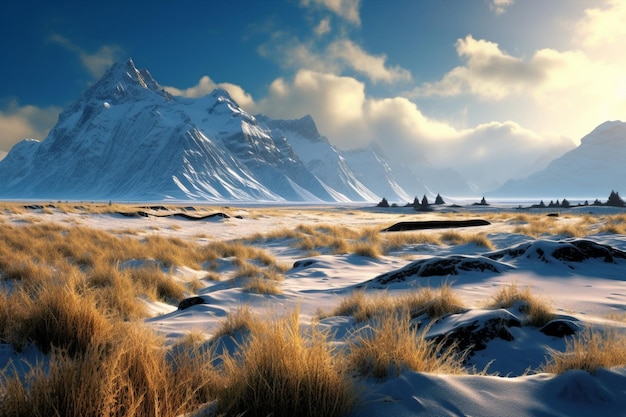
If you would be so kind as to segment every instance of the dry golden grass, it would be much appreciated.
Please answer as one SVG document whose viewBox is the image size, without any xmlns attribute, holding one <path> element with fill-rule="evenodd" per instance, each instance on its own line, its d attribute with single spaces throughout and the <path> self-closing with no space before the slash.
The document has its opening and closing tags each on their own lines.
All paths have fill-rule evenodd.
<svg viewBox="0 0 626 417">
<path fill-rule="evenodd" d="M 189 292 L 195 290 L 192 284 L 188 288 L 172 279 L 153 264 L 142 267 L 120 270 L 119 265 L 131 260 L 153 259 L 162 267 L 184 266 L 199 269 L 206 265 L 215 265 L 217 259 L 233 257 L 239 266 L 235 277 L 260 278 L 248 285 L 248 290 L 277 294 L 279 290 L 274 281 L 282 281 L 282 273 L 291 267 L 280 263 L 267 251 L 249 246 L 241 242 L 212 242 L 203 245 L 177 238 L 168 238 L 158 235 L 143 237 L 121 236 L 116 233 L 80 226 L 68 227 L 48 222 L 40 222 L 35 224 L 9 225 L 0 229 L 0 273 L 3 279 L 16 281 L 32 289 L 54 282 L 67 283 L 71 275 L 76 275 L 87 287 L 91 291 L 97 307 L 106 313 L 127 319 L 139 318 L 145 314 L 143 306 L 137 302 L 137 297 L 159 300 L 175 304 Z M 209 272 L 208 278 L 215 277 L 215 273 Z"/>
<path fill-rule="evenodd" d="M 172 279 L 160 269 L 153 266 L 152 267 L 134 268 L 127 269 L 123 272 L 129 275 L 131 280 L 140 288 L 134 292 L 139 292 L 146 296 L 152 300 L 157 300 L 167 302 L 171 304 L 177 304 L 185 297 L 187 290 L 184 285 L 177 281 Z"/>
<path fill-rule="evenodd" d="M 578 369 L 593 373 L 602 368 L 608 368 L 626 365 L 626 336 L 614 329 L 610 329 L 602 331 L 587 329 L 566 340 L 566 348 L 565 352 L 550 350 L 550 357 L 541 370 L 545 372 L 560 374 L 569 370 Z"/>
<path fill-rule="evenodd" d="M 353 244 L 351 252 L 357 255 L 372 258 L 380 258 L 383 254 L 381 251 L 380 245 L 367 242 L 357 242 Z"/>
<path fill-rule="evenodd" d="M 506 286 L 500 288 L 498 292 L 494 295 L 489 307 L 496 308 L 510 308 L 519 303 L 520 312 L 528 315 L 528 324 L 539 327 L 554 319 L 555 316 L 552 310 L 550 303 L 545 299 L 538 297 L 531 293 L 530 287 L 521 290 L 515 282 Z"/>
<path fill-rule="evenodd" d="M 140 286 L 134 283 L 130 274 L 120 270 L 117 264 L 110 264 L 101 262 L 86 270 L 86 283 L 93 295 L 95 305 L 106 314 L 128 320 L 143 318 L 146 314 L 146 310 L 143 303 L 139 303 L 137 298 L 142 295 L 139 290 Z"/>
<path fill-rule="evenodd" d="M 385 294 L 373 298 L 360 291 L 344 300 L 331 315 L 352 315 L 358 323 L 367 323 L 348 351 L 335 351 L 325 336 L 314 327 L 311 334 L 301 334 L 296 315 L 271 322 L 260 322 L 247 310 L 230 315 L 216 334 L 233 335 L 238 329 L 249 329 L 250 337 L 236 353 L 225 355 L 223 369 L 212 369 L 215 359 L 202 341 L 191 337 L 170 347 L 135 321 L 147 314 L 138 297 L 175 303 L 201 283 L 190 282 L 188 288 L 170 278 L 161 267 L 184 266 L 200 269 L 216 264 L 219 258 L 231 258 L 237 269 L 233 275 L 243 280 L 243 290 L 269 294 L 280 293 L 278 283 L 290 266 L 281 264 L 267 251 L 252 247 L 249 243 L 279 239 L 292 240 L 293 247 L 321 253 L 354 253 L 375 258 L 410 245 L 474 243 L 489 248 L 491 244 L 486 235 L 452 231 L 428 233 L 416 232 L 381 234 L 374 228 L 314 224 L 258 235 L 246 241 L 198 243 L 153 234 L 142 238 L 138 232 L 104 231 L 76 225 L 69 227 L 46 221 L 51 215 L 31 217 L 21 205 L 0 205 L 5 213 L 19 213 L 20 222 L 5 222 L 0 229 L 0 275 L 12 292 L 0 292 L 0 341 L 21 349 L 31 342 L 50 355 L 47 368 L 34 364 L 25 380 L 14 379 L 9 368 L 0 374 L 0 402 L 9 415 L 180 415 L 197 409 L 200 404 L 219 398 L 222 413 L 252 415 L 345 415 L 357 401 L 353 381 L 347 379 L 350 369 L 362 375 L 383 378 L 406 369 L 427 372 L 459 373 L 461 362 L 451 349 L 423 340 L 423 333 L 410 326 L 410 319 L 423 315 L 431 319 L 464 310 L 461 302 L 447 285 L 438 290 L 424 288 L 395 298 Z M 587 334 L 571 340 L 565 353 L 553 352 L 548 372 L 624 365 L 622 335 Z M 497 213 L 501 222 L 514 222 L 527 233 L 579 236 L 587 230 L 623 234 L 626 216 L 606 216 L 599 228 L 597 218 L 588 216 L 561 222 L 545 216 L 521 214 L 511 218 Z M 541 325 L 552 317 L 548 303 L 516 287 L 503 289 L 491 306 L 505 307 L 520 303 L 531 324 Z M 72 213 L 124 211 L 118 206 L 96 205 L 80 208 L 58 204 L 41 211 Z M 150 260 L 157 261 L 137 268 L 120 268 L 127 261 Z M 273 215 L 270 211 L 260 210 L 246 217 Z M 220 278 L 213 270 L 204 279 Z"/>
<path fill-rule="evenodd" d="M 221 323 L 219 328 L 214 332 L 213 337 L 215 339 L 227 335 L 233 337 L 236 333 L 246 331 L 252 331 L 257 321 L 248 304 L 244 306 L 239 308 L 234 312 L 230 313 Z"/>
<path fill-rule="evenodd" d="M 600 226 L 597 229 L 597 233 L 618 234 L 626 234 L 626 215 L 622 214 L 617 214 L 615 215 L 607 216 L 606 218 L 602 218 Z"/>
<path fill-rule="evenodd" d="M 453 346 L 445 348 L 441 345 L 425 339 L 425 331 L 418 331 L 411 323 L 411 316 L 406 309 L 399 312 L 389 312 L 378 317 L 369 329 L 360 332 L 358 337 L 350 343 L 348 358 L 351 367 L 360 375 L 382 379 L 400 374 L 405 369 L 420 372 L 455 374 L 464 373 L 462 365 L 463 358 L 458 355 Z"/>
<path fill-rule="evenodd" d="M 292 229 L 282 228 L 271 231 L 265 234 L 257 233 L 245 240 L 250 243 L 265 243 L 275 240 L 293 240 L 293 246 L 313 254 L 325 253 L 338 254 L 354 254 L 374 258 L 378 258 L 393 251 L 399 250 L 408 245 L 425 243 L 432 244 L 441 244 L 441 240 L 434 234 L 406 232 L 402 233 L 391 233 L 381 234 L 379 227 L 350 227 L 324 224 L 318 225 L 301 224 Z M 489 244 L 485 237 L 484 239 L 476 239 L 477 244 Z M 471 240 L 471 238 L 462 238 L 462 243 Z"/>
<path fill-rule="evenodd" d="M 354 291 L 350 296 L 343 298 L 337 307 L 328 313 L 323 312 L 319 313 L 320 318 L 335 316 L 352 316 L 358 322 L 362 322 L 407 310 L 412 317 L 416 317 L 426 313 L 431 320 L 448 314 L 461 312 L 464 308 L 462 302 L 453 292 L 449 285 L 444 285 L 436 290 L 428 287 L 415 290 L 393 298 L 386 293 L 379 295 L 366 295 L 364 290 Z"/>
<path fill-rule="evenodd" d="M 489 239 L 485 233 L 476 233 L 478 234 L 473 234 L 468 237 L 467 243 L 472 243 L 478 246 L 483 247 L 490 250 L 494 249 L 495 247 L 491 241 Z"/>
<path fill-rule="evenodd" d="M 208 271 L 204 277 L 202 278 L 211 281 L 221 281 L 221 276 L 217 273 L 213 271 Z"/>
<path fill-rule="evenodd" d="M 90 344 L 84 352 L 77 355 L 70 354 L 65 350 L 56 350 L 51 353 L 48 367 L 33 366 L 23 382 L 6 370 L 0 376 L 4 389 L 1 395 L 3 415 L 22 416 L 58 416 L 62 415 L 85 416 L 175 416 L 197 409 L 199 405 L 214 398 L 211 393 L 219 385 L 209 359 L 198 350 L 193 348 L 179 349 L 169 358 L 162 339 L 138 325 L 119 324 L 107 344 Z"/>
<path fill-rule="evenodd" d="M 488 238 L 485 233 L 481 233 L 461 232 L 454 230 L 444 231 L 439 234 L 439 239 L 443 242 L 450 245 L 473 244 L 489 249 L 493 249 L 494 247 L 492 243 Z"/>
<path fill-rule="evenodd" d="M 423 244 L 441 245 L 441 241 L 437 235 L 435 234 L 420 232 L 403 232 L 401 233 L 388 233 L 384 234 L 382 246 L 383 248 L 383 253 L 390 253 L 388 252 L 399 250 L 408 245 Z"/>
<path fill-rule="evenodd" d="M 576 224 L 563 224 L 565 225 L 560 225 L 551 230 L 551 234 L 558 236 L 562 236 L 566 238 L 581 237 L 588 235 L 588 229 L 582 225 Z"/>
<path fill-rule="evenodd" d="M 276 281 L 270 280 L 258 276 L 247 279 L 245 283 L 242 285 L 242 289 L 245 291 L 258 294 L 273 295 L 277 295 L 282 294 L 282 291 L 278 285 Z"/>
<path fill-rule="evenodd" d="M 518 233 L 537 238 L 543 235 L 552 235 L 558 218 L 554 217 L 549 217 L 545 215 L 533 214 L 534 215 L 529 214 L 525 215 L 526 223 L 518 225 L 513 229 L 513 233 Z"/>
<path fill-rule="evenodd" d="M 0 340 L 10 344 L 15 348 L 19 350 L 31 343 L 37 346 L 42 352 L 46 353 L 56 349 L 62 349 L 73 355 L 86 352 L 91 345 L 106 340 L 111 326 L 107 317 L 95 307 L 93 300 L 68 288 L 51 286 L 42 288 L 35 294 L 19 289 L 15 290 L 9 295 L 3 293 L 2 298 L 3 306 L 0 310 Z"/>
<path fill-rule="evenodd" d="M 311 336 L 305 337 L 299 329 L 298 311 L 286 317 L 271 321 L 258 322 L 254 324 L 252 334 L 238 352 L 232 356 L 228 354 L 224 357 L 224 365 L 226 382 L 218 397 L 219 411 L 227 415 L 266 416 L 271 415 L 276 417 L 307 416 L 337 416 L 349 414 L 356 403 L 357 397 L 353 382 L 343 370 L 325 335 L 314 328 Z"/>
</svg>

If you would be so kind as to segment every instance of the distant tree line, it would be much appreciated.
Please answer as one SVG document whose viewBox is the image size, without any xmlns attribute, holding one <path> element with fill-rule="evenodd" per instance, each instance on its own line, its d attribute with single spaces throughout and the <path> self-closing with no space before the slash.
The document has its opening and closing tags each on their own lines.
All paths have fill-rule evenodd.
<svg viewBox="0 0 626 417">
<path fill-rule="evenodd" d="M 446 204 L 442 196 L 438 193 L 435 198 L 434 203 L 430 203 L 426 195 L 423 195 L 421 200 L 416 196 L 412 203 L 408 203 L 403 207 L 413 207 L 417 211 L 432 211 L 432 205 L 442 205 Z M 377 207 L 398 207 L 395 203 L 390 205 L 387 199 L 384 196 L 381 201 L 377 205 Z M 484 197 L 483 197 L 480 203 L 474 203 L 474 205 L 488 205 Z"/>
<path fill-rule="evenodd" d="M 626 207 L 626 204 L 616 191 L 612 190 L 610 194 L 606 203 L 602 203 L 599 199 L 595 199 L 595 201 L 591 205 L 587 199 L 582 203 L 576 206 L 590 206 L 588 205 L 597 206 L 624 207 Z M 564 198 L 560 203 L 559 200 L 553 201 L 552 200 L 546 205 L 542 199 L 539 204 L 532 205 L 531 208 L 568 208 L 572 207 L 571 203 L 566 199 Z"/>
<path fill-rule="evenodd" d="M 616 191 L 612 190 L 606 203 L 603 203 L 597 199 L 592 203 L 587 200 L 582 203 L 577 204 L 576 206 L 599 206 L 622 207 L 626 207 L 626 204 Z M 542 200 L 537 204 L 530 206 L 532 208 L 569 208 L 574 206 L 565 198 L 560 201 L 558 199 L 554 201 L 552 200 L 547 204 Z M 404 207 L 412 207 L 417 211 L 431 211 L 432 209 L 431 204 L 425 194 L 421 200 L 416 196 L 412 203 L 407 203 Z M 398 207 L 395 203 L 390 205 L 387 199 L 383 197 L 381 201 L 377 205 L 377 207 Z M 434 202 L 432 205 L 443 205 L 445 202 L 439 193 L 437 195 Z M 477 205 L 488 206 L 488 204 L 484 196 L 483 196 L 480 202 L 472 204 Z"/>
</svg>

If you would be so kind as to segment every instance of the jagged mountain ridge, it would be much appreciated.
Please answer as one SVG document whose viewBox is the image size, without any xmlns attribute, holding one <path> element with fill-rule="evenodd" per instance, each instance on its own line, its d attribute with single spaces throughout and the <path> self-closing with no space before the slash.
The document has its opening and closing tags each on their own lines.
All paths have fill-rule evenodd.
<svg viewBox="0 0 626 417">
<path fill-rule="evenodd" d="M 0 198 L 58 199 L 189 200 L 264 202 L 298 201 L 321 202 L 375 201 L 381 198 L 380 191 L 393 200 L 405 201 L 408 194 L 397 184 L 382 156 L 374 158 L 381 165 L 372 167 L 372 171 L 389 172 L 371 188 L 354 173 L 344 155 L 319 134 L 311 117 L 288 121 L 272 120 L 264 116 L 252 116 L 241 109 L 224 90 L 218 89 L 203 98 L 195 99 L 172 96 L 155 81 L 147 70 L 138 70 L 131 60 L 111 66 L 104 76 L 59 116 L 59 120 L 44 141 L 25 140 L 17 144 L 0 163 Z"/>
<path fill-rule="evenodd" d="M 624 162 L 626 158 L 626 123 L 619 121 L 607 121 L 597 127 L 587 135 L 581 139 L 581 144 L 577 147 L 549 163 L 546 168 L 523 179 L 510 180 L 501 187 L 487 195 L 491 197 L 528 197 L 549 199 L 560 198 L 576 198 L 585 199 L 598 198 L 605 199 L 611 190 L 621 191 L 626 189 L 626 166 Z"/>
<path fill-rule="evenodd" d="M 314 175 L 294 152 L 286 137 L 273 135 L 272 129 L 241 109 L 224 90 L 216 90 L 201 99 L 174 97 L 161 88 L 147 70 L 137 70 L 130 59 L 126 64 L 115 64 L 104 76 L 59 116 L 59 121 L 44 141 L 25 140 L 16 145 L 0 164 L 0 195 L 6 198 L 69 199 L 183 200 L 198 199 L 213 201 L 369 201 L 379 198 L 340 165 L 339 171 L 343 181 L 330 186 Z M 304 119 L 299 122 L 308 134 L 300 135 L 314 142 L 319 135 L 312 119 Z M 336 150 L 325 140 L 319 140 L 318 148 Z M 290 125 L 297 126 L 299 121 L 292 121 Z M 334 167 L 329 166 L 330 176 Z"/>
</svg>

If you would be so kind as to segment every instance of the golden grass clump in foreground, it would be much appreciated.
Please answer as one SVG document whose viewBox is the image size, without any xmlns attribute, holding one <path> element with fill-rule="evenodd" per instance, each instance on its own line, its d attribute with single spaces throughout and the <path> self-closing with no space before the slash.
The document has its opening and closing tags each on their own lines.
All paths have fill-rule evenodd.
<svg viewBox="0 0 626 417">
<path fill-rule="evenodd" d="M 225 385 L 218 395 L 219 410 L 227 415 L 274 416 L 336 416 L 348 414 L 357 403 L 357 391 L 353 381 L 346 372 L 341 355 L 334 355 L 333 348 L 328 342 L 326 334 L 313 327 L 309 336 L 303 335 L 299 327 L 297 311 L 278 319 L 254 323 L 252 331 L 247 341 L 237 353 L 226 355 L 223 359 L 224 363 Z"/>
<path fill-rule="evenodd" d="M 626 365 L 626 335 L 619 333 L 614 329 L 607 329 L 603 331 L 597 330 L 591 330 L 589 328 L 566 340 L 566 350 L 562 352 L 550 349 L 550 356 L 545 364 L 540 370 L 549 373 L 560 374 L 570 370 L 577 369 L 584 370 L 590 373 L 594 373 L 601 368 L 608 368 Z"/>
<path fill-rule="evenodd" d="M 195 410 L 216 391 L 219 380 L 207 355 L 196 349 L 179 349 L 169 356 L 163 341 L 140 324 L 117 323 L 104 342 L 89 344 L 84 352 L 72 353 L 65 349 L 55 349 L 50 353 L 48 365 L 34 365 L 22 381 L 9 370 L 2 371 L 0 377 L 3 387 L 0 391 L 1 415 L 5 416 L 106 416 L 174 416 Z"/>
<path fill-rule="evenodd" d="M 406 308 L 399 312 L 387 312 L 375 318 L 370 328 L 360 332 L 357 338 L 350 342 L 348 358 L 351 367 L 356 370 L 359 375 L 382 379 L 392 376 L 396 376 L 405 370 L 420 372 L 455 374 L 467 373 L 463 367 L 463 354 L 458 354 L 454 344 L 447 347 L 425 338 L 426 330 L 417 328 L 411 325 L 411 316 Z"/>
</svg>

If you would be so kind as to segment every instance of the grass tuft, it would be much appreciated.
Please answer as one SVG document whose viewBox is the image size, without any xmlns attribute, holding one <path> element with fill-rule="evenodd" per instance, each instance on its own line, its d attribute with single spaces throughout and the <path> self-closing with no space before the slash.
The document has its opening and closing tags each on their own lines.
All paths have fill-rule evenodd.
<svg viewBox="0 0 626 417">
<path fill-rule="evenodd" d="M 427 287 L 415 290 L 394 298 L 387 294 L 366 296 L 363 290 L 353 292 L 350 296 L 343 298 L 337 307 L 328 313 L 322 312 L 320 318 L 335 316 L 352 316 L 358 322 L 362 322 L 392 314 L 407 309 L 412 318 L 425 314 L 432 320 L 448 314 L 457 313 L 464 309 L 462 301 L 456 296 L 449 285 L 443 285 L 440 289 L 436 290 Z"/>
<path fill-rule="evenodd" d="M 552 311 L 550 304 L 545 300 L 536 296 L 531 293 L 530 286 L 522 290 L 513 282 L 512 284 L 502 287 L 499 290 L 493 297 L 493 301 L 488 306 L 494 308 L 510 308 L 519 303 L 520 312 L 528 315 L 528 324 L 539 327 L 544 325 L 554 319 L 555 315 Z"/>
<path fill-rule="evenodd" d="M 360 333 L 350 344 L 348 360 L 351 367 L 360 375 L 382 379 L 398 375 L 405 370 L 411 370 L 417 372 L 428 372 L 454 374 L 463 373 L 462 363 L 464 359 L 455 352 L 453 345 L 444 349 L 442 345 L 425 339 L 425 331 L 418 331 L 416 327 L 411 325 L 411 317 L 408 310 L 402 310 L 399 314 L 390 312 L 376 318 L 370 328 Z"/>
<path fill-rule="evenodd" d="M 353 408 L 357 400 L 355 387 L 333 355 L 332 347 L 327 342 L 327 336 L 314 328 L 310 337 L 304 337 L 299 328 L 297 312 L 275 321 L 256 323 L 246 345 L 233 356 L 228 354 L 223 358 L 227 382 L 218 395 L 219 411 L 227 415 L 266 416 L 338 416 L 348 414 Z"/>
<path fill-rule="evenodd" d="M 209 361 L 192 349 L 182 350 L 169 358 L 162 339 L 139 325 L 120 324 L 111 340 L 105 344 L 98 343 L 90 344 L 85 351 L 75 355 L 64 349 L 51 351 L 48 367 L 33 366 L 23 381 L 6 370 L 0 373 L 0 381 L 5 389 L 0 393 L 3 415 L 26 416 L 30 415 L 43 416 L 73 415 L 78 416 L 175 416 L 197 409 L 199 405 L 212 399 L 213 384 L 218 385 Z"/>
<path fill-rule="evenodd" d="M 541 371 L 550 373 L 559 374 L 575 369 L 584 370 L 590 373 L 594 373 L 601 368 L 608 368 L 626 365 L 626 335 L 619 333 L 614 329 L 609 329 L 605 331 L 596 331 L 587 329 L 566 340 L 566 350 L 562 352 L 550 349 L 550 357 L 547 362 L 542 368 Z"/>
</svg>

